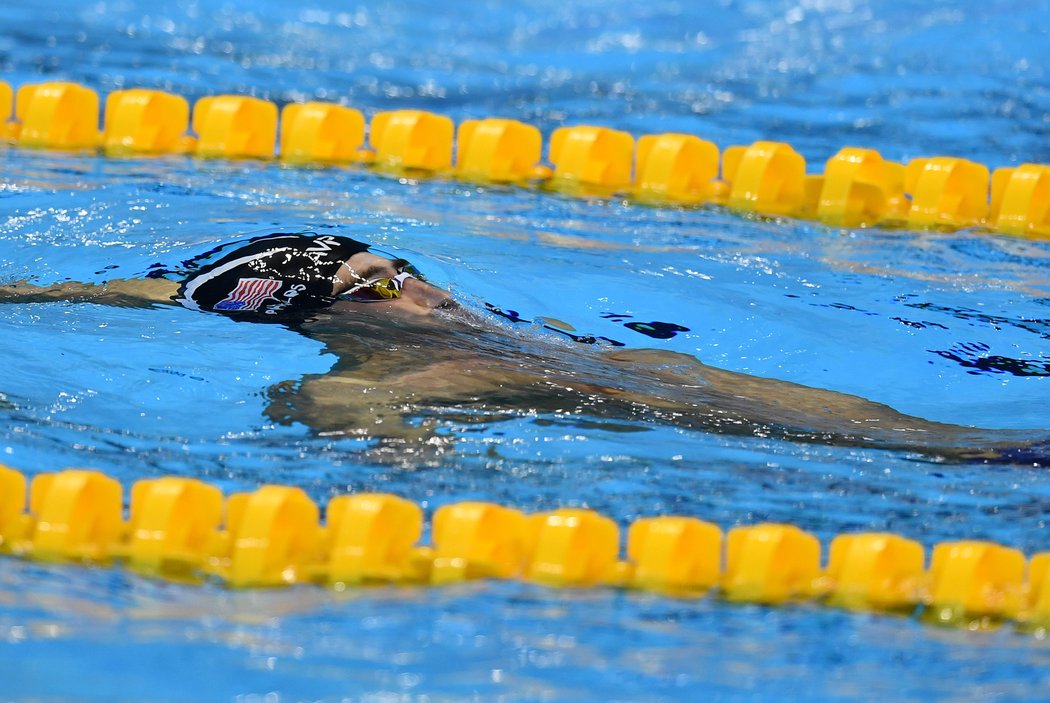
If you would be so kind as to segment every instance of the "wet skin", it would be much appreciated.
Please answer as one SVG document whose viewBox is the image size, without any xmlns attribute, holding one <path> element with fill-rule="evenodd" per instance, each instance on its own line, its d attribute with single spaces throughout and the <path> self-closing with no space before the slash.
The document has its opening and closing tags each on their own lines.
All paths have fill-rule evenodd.
<svg viewBox="0 0 1050 703">
<path fill-rule="evenodd" d="M 330 371 L 282 382 L 269 389 L 267 415 L 278 423 L 300 422 L 321 433 L 357 435 L 426 444 L 434 438 L 432 426 L 446 417 L 466 422 L 535 414 L 553 414 L 660 423 L 713 432 L 778 437 L 801 441 L 914 451 L 949 460 L 997 459 L 1003 450 L 1045 440 L 1044 432 L 982 430 L 928 421 L 855 396 L 712 368 L 685 354 L 651 349 L 609 351 L 537 336 L 457 306 L 448 293 L 414 277 L 405 281 L 400 298 L 368 302 L 344 299 L 286 325 L 324 345 L 338 360 Z M 121 306 L 170 305 L 178 284 L 161 279 L 112 281 L 101 285 L 65 283 L 43 288 L 24 282 L 0 286 L 1 302 L 81 301 Z M 394 262 L 367 252 L 356 254 L 344 263 L 332 284 L 335 296 L 364 281 L 398 274 Z M 410 427 L 403 420 L 417 418 Z"/>
</svg>

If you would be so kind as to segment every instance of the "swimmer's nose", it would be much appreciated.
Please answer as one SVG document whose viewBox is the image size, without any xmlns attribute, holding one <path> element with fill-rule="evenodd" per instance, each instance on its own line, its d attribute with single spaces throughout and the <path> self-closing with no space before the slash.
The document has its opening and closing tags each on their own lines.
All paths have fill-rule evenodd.
<svg viewBox="0 0 1050 703">
<path fill-rule="evenodd" d="M 402 289 L 402 298 L 427 309 L 448 308 L 457 307 L 455 303 L 447 292 L 435 287 L 415 278 L 407 278 Z"/>
</svg>

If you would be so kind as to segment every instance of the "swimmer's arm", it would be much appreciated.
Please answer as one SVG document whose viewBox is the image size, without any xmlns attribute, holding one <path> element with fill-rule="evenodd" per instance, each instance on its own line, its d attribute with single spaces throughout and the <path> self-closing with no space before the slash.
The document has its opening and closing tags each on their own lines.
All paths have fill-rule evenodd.
<svg viewBox="0 0 1050 703">
<path fill-rule="evenodd" d="M 513 361 L 465 357 L 423 365 L 411 370 L 389 363 L 391 354 L 377 355 L 366 364 L 333 369 L 329 374 L 308 377 L 279 397 L 271 396 L 270 417 L 280 422 L 300 421 L 318 431 L 380 436 L 394 435 L 405 429 L 402 417 L 422 414 L 438 418 L 444 410 L 470 410 L 466 417 L 491 418 L 526 412 L 596 415 L 609 419 L 645 419 L 719 433 L 782 437 L 788 440 L 922 452 L 955 460 L 989 459 L 1040 440 L 1046 433 L 979 429 L 929 421 L 856 396 L 707 367 L 692 356 L 658 350 L 620 350 L 601 355 L 607 372 L 592 367 L 590 374 Z"/>
<path fill-rule="evenodd" d="M 44 286 L 22 281 L 0 285 L 0 303 L 43 303 L 61 301 L 81 303 L 92 303 L 122 307 L 151 307 L 157 304 L 171 304 L 179 284 L 163 279 L 117 279 L 99 284 L 65 282 Z"/>
<path fill-rule="evenodd" d="M 676 412 L 678 424 L 690 425 L 698 419 L 715 417 L 702 408 L 716 409 L 731 421 L 713 423 L 720 431 L 771 434 L 794 440 L 921 452 L 955 460 L 997 457 L 1005 452 L 1047 442 L 1045 430 L 1001 430 L 977 428 L 938 422 L 902 413 L 886 405 L 857 396 L 778 380 L 746 375 L 707 366 L 687 355 L 657 350 L 620 350 L 606 355 L 615 365 L 632 369 L 635 374 L 644 369 L 666 392 L 646 396 L 628 393 L 634 400 L 668 411 Z"/>
</svg>

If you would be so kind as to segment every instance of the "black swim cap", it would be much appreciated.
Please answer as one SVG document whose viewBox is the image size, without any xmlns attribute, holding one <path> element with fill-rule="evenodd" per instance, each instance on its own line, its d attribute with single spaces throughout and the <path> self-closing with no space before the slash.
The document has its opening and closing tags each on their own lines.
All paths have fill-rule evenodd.
<svg viewBox="0 0 1050 703">
<path fill-rule="evenodd" d="M 218 312 L 239 316 L 268 315 L 328 307 L 335 299 L 332 294 L 336 274 L 342 264 L 353 255 L 368 250 L 368 245 L 350 238 L 306 232 L 302 233 L 277 233 L 255 238 L 190 275 L 181 283 L 176 301 L 192 309 Z"/>
</svg>

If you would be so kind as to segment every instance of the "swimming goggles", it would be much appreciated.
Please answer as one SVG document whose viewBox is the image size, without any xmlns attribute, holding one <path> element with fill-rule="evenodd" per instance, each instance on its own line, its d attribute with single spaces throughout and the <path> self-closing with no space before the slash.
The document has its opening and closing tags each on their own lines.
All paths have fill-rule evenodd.
<svg viewBox="0 0 1050 703">
<path fill-rule="evenodd" d="M 422 279 L 421 275 L 413 266 L 403 259 L 398 259 L 392 262 L 398 274 L 392 278 L 378 278 L 365 280 L 343 292 L 341 296 L 354 298 L 358 300 L 373 301 L 400 299 L 405 281 L 412 278 Z"/>
</svg>

